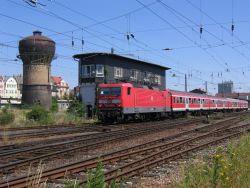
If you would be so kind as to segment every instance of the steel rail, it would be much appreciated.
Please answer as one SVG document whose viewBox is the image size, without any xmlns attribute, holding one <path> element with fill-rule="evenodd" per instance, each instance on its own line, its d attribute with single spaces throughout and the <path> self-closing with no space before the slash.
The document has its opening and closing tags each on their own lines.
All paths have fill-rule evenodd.
<svg viewBox="0 0 250 188">
<path fill-rule="evenodd" d="M 46 179 L 48 178 L 52 179 L 61 177 L 65 175 L 65 172 L 72 173 L 78 172 L 82 170 L 86 170 L 88 168 L 95 167 L 96 164 L 98 160 L 98 158 L 93 158 L 83 161 L 83 164 L 79 165 L 79 163 L 77 163 L 63 167 L 64 168 L 62 171 L 62 168 L 53 169 L 53 171 L 45 172 L 44 173 L 42 179 Z M 111 159 L 115 160 L 114 159 L 114 154 L 117 152 L 113 152 L 113 153 L 102 156 L 102 161 L 104 157 L 105 159 L 104 163 L 106 163 Z M 123 154 L 119 154 L 121 155 L 119 156 L 116 156 L 117 160 L 120 157 L 120 158 L 126 156 L 126 152 L 124 155 L 124 151 L 126 150 L 123 150 Z M 204 137 L 204 135 L 212 134 L 212 133 L 213 131 L 213 134 L 218 130 L 214 130 L 210 133 L 205 134 L 201 135 Z M 16 179 L 16 183 L 21 183 L 22 180 L 20 179 Z M 186 140 L 180 140 L 175 143 L 180 143 Z M 174 142 L 170 143 L 167 144 L 169 145 L 174 144 Z M 143 147 L 141 152 L 144 152 L 145 148 L 144 149 Z M 220 130 L 218 131 L 224 131 L 220 128 L 217 128 Z M 132 155 L 131 151 L 128 155 Z M 199 135 L 196 139 L 199 137 L 202 137 L 200 136 Z M 136 152 L 133 153 L 136 154 Z M 11 184 L 9 185 L 14 185 L 12 184 Z M 0 186 L 1 188 L 1 183 Z M 160 145 L 159 147 L 161 147 Z M 10 181 L 9 183 L 11 183 Z"/>
</svg>

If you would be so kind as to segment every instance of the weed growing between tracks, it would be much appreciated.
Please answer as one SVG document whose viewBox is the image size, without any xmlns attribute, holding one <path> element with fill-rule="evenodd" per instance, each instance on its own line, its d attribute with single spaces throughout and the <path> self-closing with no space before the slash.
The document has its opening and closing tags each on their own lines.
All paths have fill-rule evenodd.
<svg viewBox="0 0 250 188">
<path fill-rule="evenodd" d="M 46 186 L 46 181 L 42 183 L 40 182 L 44 168 L 44 164 L 41 163 L 43 162 L 39 162 L 38 167 L 37 167 L 35 175 L 31 176 L 30 177 L 31 171 L 31 166 L 29 167 L 27 179 L 26 183 L 26 187 L 29 188 L 45 188 Z"/>
<path fill-rule="evenodd" d="M 100 160 L 97 164 L 96 168 L 93 170 L 89 170 L 87 173 L 87 183 L 84 185 L 82 185 L 76 180 L 71 181 L 69 180 L 66 181 L 66 188 L 109 188 L 123 188 L 122 183 L 118 183 L 114 180 L 112 181 L 110 185 L 106 183 L 105 182 L 105 178 L 104 173 L 103 166 L 101 161 Z"/>
<path fill-rule="evenodd" d="M 175 180 L 171 187 L 175 188 L 176 187 L 181 188 L 192 187 L 196 188 L 200 187 L 207 188 L 231 188 L 238 187 L 245 188 L 249 187 L 250 177 L 250 135 L 241 137 L 240 142 L 234 142 L 228 145 L 228 147 L 224 150 L 220 147 L 217 148 L 215 155 L 209 158 L 201 160 L 194 159 L 191 163 L 186 165 L 183 169 L 181 173 L 181 181 Z"/>
</svg>

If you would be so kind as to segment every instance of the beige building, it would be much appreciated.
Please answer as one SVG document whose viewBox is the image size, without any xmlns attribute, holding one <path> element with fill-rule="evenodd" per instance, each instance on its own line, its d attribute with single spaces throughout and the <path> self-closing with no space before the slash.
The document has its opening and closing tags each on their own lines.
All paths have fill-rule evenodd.
<svg viewBox="0 0 250 188">
<path fill-rule="evenodd" d="M 60 99 L 63 99 L 68 98 L 69 94 L 69 87 L 67 82 L 60 77 L 58 76 L 52 76 L 51 79 L 52 92 L 52 96 L 57 97 Z"/>
<path fill-rule="evenodd" d="M 0 94 L 2 98 L 8 98 L 17 99 L 21 99 L 22 95 L 22 77 L 20 76 L 1 76 L 0 81 Z"/>
</svg>

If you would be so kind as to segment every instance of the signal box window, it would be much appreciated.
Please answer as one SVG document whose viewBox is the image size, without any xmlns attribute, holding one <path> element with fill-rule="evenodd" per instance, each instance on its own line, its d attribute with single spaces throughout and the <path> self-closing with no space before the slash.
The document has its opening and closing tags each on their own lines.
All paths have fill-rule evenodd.
<svg viewBox="0 0 250 188">
<path fill-rule="evenodd" d="M 131 93 L 131 88 L 129 86 L 127 90 L 127 95 L 130 95 Z"/>
<path fill-rule="evenodd" d="M 120 67 L 114 67 L 114 76 L 117 77 L 123 77 L 123 69 Z"/>
<path fill-rule="evenodd" d="M 159 85 L 161 84 L 161 76 L 159 75 L 155 75 L 155 83 Z"/>
<path fill-rule="evenodd" d="M 131 71 L 131 76 L 129 77 L 136 80 L 137 79 L 138 71 L 133 69 Z"/>
<path fill-rule="evenodd" d="M 96 77 L 104 77 L 104 66 L 99 64 L 97 64 L 96 67 Z"/>
<path fill-rule="evenodd" d="M 94 70 L 94 65 L 83 65 L 82 68 L 82 73 L 83 77 L 89 77 L 93 76 Z"/>
</svg>

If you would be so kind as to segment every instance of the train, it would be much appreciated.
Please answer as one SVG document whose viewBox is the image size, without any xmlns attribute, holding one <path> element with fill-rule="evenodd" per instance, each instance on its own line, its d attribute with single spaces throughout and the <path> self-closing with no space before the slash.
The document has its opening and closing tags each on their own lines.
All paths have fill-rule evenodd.
<svg viewBox="0 0 250 188">
<path fill-rule="evenodd" d="M 168 117 L 172 117 L 178 115 L 187 115 L 188 113 L 197 114 L 208 114 L 212 112 L 216 112 L 239 111 L 248 110 L 248 103 L 247 101 L 229 98 L 225 98 L 201 94 L 170 90 L 170 89 L 163 90 L 135 87 L 130 83 L 117 83 L 115 84 L 100 84 L 98 88 L 97 95 L 98 119 L 103 122 L 124 122 L 132 120 L 141 120 L 156 119 Z"/>
</svg>

